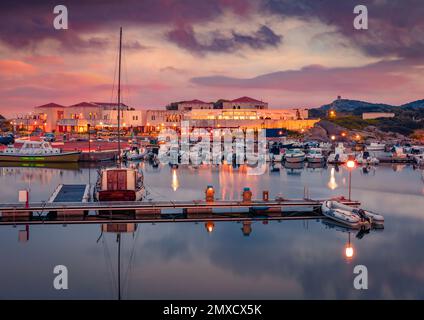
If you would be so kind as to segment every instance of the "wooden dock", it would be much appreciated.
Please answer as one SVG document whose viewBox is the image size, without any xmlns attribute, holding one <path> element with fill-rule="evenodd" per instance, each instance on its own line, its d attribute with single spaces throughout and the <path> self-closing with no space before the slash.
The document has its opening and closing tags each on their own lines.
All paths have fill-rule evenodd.
<svg viewBox="0 0 424 320">
<path fill-rule="evenodd" d="M 84 203 L 90 201 L 90 188 L 89 184 L 60 184 L 56 189 L 48 201 L 50 203 L 60 203 L 79 202 Z"/>
<path fill-rule="evenodd" d="M 269 217 L 273 216 L 280 220 L 288 213 L 293 213 L 294 211 L 311 212 L 317 211 L 326 199 L 315 200 L 309 199 L 289 199 L 279 201 L 264 201 L 260 200 L 246 201 L 238 201 L 218 200 L 209 202 L 205 201 L 149 201 L 135 202 L 131 201 L 121 202 L 34 202 L 27 205 L 22 203 L 0 204 L 0 223 L 12 221 L 16 223 L 20 221 L 27 221 L 50 216 L 79 221 L 84 218 L 94 219 L 98 223 L 98 218 L 117 219 L 151 219 L 155 221 L 169 217 L 172 221 L 179 217 L 183 217 L 187 219 L 204 219 L 228 217 L 230 215 L 249 218 L 262 216 Z M 353 206 L 359 206 L 360 202 L 337 199 L 342 203 Z M 60 190 L 54 199 L 61 199 Z"/>
</svg>

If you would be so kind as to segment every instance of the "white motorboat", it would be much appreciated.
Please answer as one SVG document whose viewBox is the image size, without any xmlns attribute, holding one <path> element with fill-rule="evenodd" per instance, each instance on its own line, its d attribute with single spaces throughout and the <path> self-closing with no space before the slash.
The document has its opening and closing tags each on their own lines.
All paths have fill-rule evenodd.
<svg viewBox="0 0 424 320">
<path fill-rule="evenodd" d="M 328 156 L 327 162 L 331 164 L 342 164 L 347 162 L 349 158 L 349 155 L 344 151 L 346 150 L 343 144 L 344 143 L 337 143 L 339 144 L 335 147 L 335 151 Z"/>
<path fill-rule="evenodd" d="M 331 219 L 355 229 L 365 228 L 369 228 L 372 224 L 367 220 L 361 219 L 357 214 L 353 213 L 351 209 L 355 209 L 350 206 L 348 210 L 338 202 L 329 200 L 324 202 L 321 207 L 323 215 Z"/>
<path fill-rule="evenodd" d="M 268 158 L 270 162 L 281 162 L 283 158 L 283 154 L 280 153 L 280 154 L 269 153 L 269 154 Z"/>
<path fill-rule="evenodd" d="M 141 149 L 136 146 L 133 146 L 123 152 L 122 157 L 125 160 L 129 161 L 142 160 L 147 154 L 147 152 L 145 148 L 141 148 Z"/>
<path fill-rule="evenodd" d="M 370 145 L 366 146 L 366 150 L 369 151 L 374 151 L 372 152 L 379 151 L 384 151 L 386 146 L 385 144 L 376 142 L 371 142 Z"/>
<path fill-rule="evenodd" d="M 285 152 L 284 157 L 285 161 L 289 163 L 296 163 L 303 162 L 305 159 L 305 153 L 299 149 L 289 149 Z"/>
<path fill-rule="evenodd" d="M 320 163 L 324 162 L 325 158 L 322 152 L 322 149 L 320 148 L 310 148 L 306 156 L 306 160 L 311 163 Z"/>
<path fill-rule="evenodd" d="M 363 151 L 356 156 L 356 162 L 359 164 L 371 165 L 375 165 L 379 164 L 380 160 L 379 162 L 378 158 L 371 156 L 371 154 L 367 151 Z"/>
<path fill-rule="evenodd" d="M 327 152 L 331 151 L 332 145 L 331 143 L 327 142 L 322 142 L 319 144 L 319 148 L 321 148 L 321 150 Z"/>
<path fill-rule="evenodd" d="M 419 154 L 413 155 L 414 161 L 415 161 L 417 165 L 422 166 L 424 165 L 424 152 L 423 154 Z"/>
<path fill-rule="evenodd" d="M 81 152 L 80 151 L 74 152 L 63 152 L 58 148 L 53 148 L 49 142 L 43 141 L 17 140 L 16 139 L 15 143 L 24 143 L 20 148 L 15 148 L 13 145 L 9 145 L 4 151 L 0 152 L 0 161 L 23 162 L 76 162 L 79 160 Z"/>
</svg>

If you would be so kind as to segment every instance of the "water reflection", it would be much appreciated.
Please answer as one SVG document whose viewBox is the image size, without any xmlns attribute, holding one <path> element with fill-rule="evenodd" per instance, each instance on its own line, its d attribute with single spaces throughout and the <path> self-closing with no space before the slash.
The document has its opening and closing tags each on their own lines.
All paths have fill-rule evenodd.
<svg viewBox="0 0 424 320">
<path fill-rule="evenodd" d="M 335 175 L 335 169 L 336 171 L 335 167 L 332 167 L 330 170 L 330 179 L 328 183 L 328 187 L 332 190 L 335 190 L 338 186 L 336 182 Z"/>
<path fill-rule="evenodd" d="M 360 169 L 352 172 L 353 195 L 366 208 L 386 216 L 385 230 L 354 231 L 338 226 L 329 226 L 327 220 L 318 219 L 302 220 L 269 221 L 267 225 L 254 220 L 249 223 L 214 222 L 212 235 L 204 223 L 174 223 L 138 224 L 133 233 L 120 232 L 121 274 L 121 298 L 126 299 L 280 299 L 284 298 L 339 299 L 424 299 L 424 253 L 421 247 L 424 241 L 423 184 L 420 171 L 407 166 L 402 171 L 394 171 L 391 165 L 375 167 L 375 174 L 363 174 Z M 70 223 L 64 228 L 61 224 L 21 226 L 0 226 L 0 256 L 5 257 L 0 266 L 0 298 L 65 299 L 117 299 L 117 271 L 118 245 L 116 232 L 105 232 L 98 243 L 100 226 L 94 224 L 76 225 Z M 224 173 L 216 168 L 199 167 L 196 171 L 181 165 L 177 170 L 179 186 L 175 192 L 171 184 L 172 173 L 167 166 L 154 169 L 148 164 L 141 163 L 147 185 L 155 192 L 152 198 L 160 200 L 164 198 L 185 200 L 202 199 L 207 185 L 213 185 L 217 196 L 240 199 L 242 188 L 249 185 L 255 196 L 260 196 L 263 190 L 269 190 L 271 199 L 280 193 L 287 197 L 301 197 L 306 183 L 313 198 L 335 197 L 347 191 L 329 187 L 329 180 L 338 183 L 347 177 L 347 171 L 342 168 L 328 167 L 318 172 L 302 168 L 301 177 L 267 173 L 260 177 L 251 177 L 239 170 L 229 169 Z M 44 185 L 36 179 L 32 179 L 32 200 L 46 200 L 59 183 L 88 183 L 90 171 L 94 182 L 96 171 L 81 167 L 76 171 L 51 168 L 51 183 Z M 66 264 L 72 272 L 72 287 L 60 296 L 51 288 L 52 266 Z M 12 175 L 0 175 L 3 187 L 0 197 L 1 202 L 17 201 L 16 190 L 24 184 L 25 172 L 16 172 Z M 353 287 L 353 267 L 357 264 L 366 265 L 373 279 L 368 290 L 357 291 Z M 349 232 L 353 255 L 347 264 L 346 249 L 349 243 Z M 286 168 L 277 165 L 283 173 Z"/>
<path fill-rule="evenodd" d="M 178 169 L 174 168 L 172 170 L 172 188 L 174 191 L 178 191 L 177 190 L 179 186 L 179 183 L 177 174 L 177 170 Z"/>
</svg>

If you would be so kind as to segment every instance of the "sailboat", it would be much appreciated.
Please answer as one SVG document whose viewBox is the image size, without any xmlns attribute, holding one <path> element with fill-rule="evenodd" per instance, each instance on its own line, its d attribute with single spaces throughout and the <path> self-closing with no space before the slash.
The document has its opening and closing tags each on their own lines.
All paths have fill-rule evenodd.
<svg viewBox="0 0 424 320">
<path fill-rule="evenodd" d="M 135 168 L 129 167 L 129 168 L 121 166 L 120 162 L 121 154 L 120 133 L 121 111 L 121 63 L 122 41 L 122 27 L 120 28 L 119 49 L 118 80 L 118 104 L 117 108 L 118 112 L 118 158 L 118 166 L 113 168 L 100 169 L 99 175 L 94 192 L 94 198 L 98 201 L 139 201 L 143 199 L 145 193 L 143 173 Z"/>
</svg>

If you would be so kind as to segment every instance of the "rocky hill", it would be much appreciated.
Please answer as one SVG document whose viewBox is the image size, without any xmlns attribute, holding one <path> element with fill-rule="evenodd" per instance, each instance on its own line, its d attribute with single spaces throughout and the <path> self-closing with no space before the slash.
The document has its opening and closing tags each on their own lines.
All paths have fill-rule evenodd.
<svg viewBox="0 0 424 320">
<path fill-rule="evenodd" d="M 310 109 L 310 117 L 316 117 L 329 120 L 342 127 L 349 129 L 358 129 L 362 130 L 369 126 L 373 126 L 379 130 L 386 132 L 398 133 L 407 136 L 412 135 L 418 131 L 424 129 L 424 99 L 415 101 L 398 106 L 378 103 L 372 103 L 363 101 L 344 99 L 337 99 L 331 103 L 322 106 L 318 108 Z M 361 114 L 365 112 L 392 112 L 396 116 L 392 118 L 383 118 L 371 120 L 363 120 Z M 336 113 L 336 117 L 330 119 L 328 116 L 328 110 L 334 110 Z"/>
</svg>

